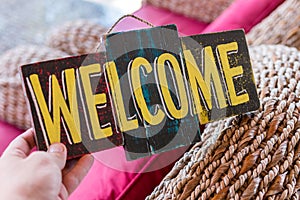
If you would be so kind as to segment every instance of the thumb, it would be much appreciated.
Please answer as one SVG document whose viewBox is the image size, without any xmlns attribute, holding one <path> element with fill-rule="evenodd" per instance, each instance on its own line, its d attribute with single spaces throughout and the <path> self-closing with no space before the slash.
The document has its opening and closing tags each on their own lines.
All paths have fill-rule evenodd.
<svg viewBox="0 0 300 200">
<path fill-rule="evenodd" d="M 50 144 L 48 151 L 48 152 L 51 156 L 54 161 L 58 166 L 61 170 L 65 167 L 67 156 L 67 151 L 65 145 L 64 145 L 61 143 L 55 143 L 51 145 Z"/>
</svg>

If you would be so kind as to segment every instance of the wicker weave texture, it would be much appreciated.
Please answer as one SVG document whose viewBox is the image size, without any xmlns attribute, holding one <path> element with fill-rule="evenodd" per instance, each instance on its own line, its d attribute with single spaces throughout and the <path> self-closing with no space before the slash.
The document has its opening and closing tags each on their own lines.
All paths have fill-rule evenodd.
<svg viewBox="0 0 300 200">
<path fill-rule="evenodd" d="M 212 145 L 205 147 L 201 145 L 196 145 L 179 160 L 171 171 L 147 199 L 258 199 L 299 199 L 300 177 L 299 173 L 300 167 L 300 63 L 300 53 L 294 48 L 283 46 L 262 45 L 251 49 L 251 53 L 256 82 L 261 103 L 261 107 L 259 111 L 216 122 L 208 125 L 204 134 L 210 137 Z"/>
<path fill-rule="evenodd" d="M 300 0 L 287 0 L 281 5 L 266 18 L 262 22 L 257 25 L 249 32 L 247 36 L 248 40 L 251 45 L 270 44 L 282 44 L 300 49 Z"/>
<path fill-rule="evenodd" d="M 82 54 L 95 53 L 97 45 L 99 44 L 101 35 L 107 31 L 104 28 L 98 24 L 87 20 L 80 20 L 76 21 L 69 22 L 55 29 L 50 33 L 46 43 L 49 47 L 61 50 L 71 55 L 78 55 Z"/>
<path fill-rule="evenodd" d="M 161 7 L 186 16 L 194 18 L 207 23 L 214 21 L 227 7 L 229 7 L 233 0 L 146 0 L 146 2 L 158 7 Z"/>
<path fill-rule="evenodd" d="M 31 127 L 31 121 L 30 112 L 26 103 L 22 86 L 22 83 L 19 72 L 19 66 L 26 64 L 60 57 L 67 56 L 67 54 L 58 50 L 51 49 L 47 47 L 35 46 L 28 45 L 26 46 L 20 46 L 13 49 L 9 50 L 0 56 L 0 61 L 1 65 L 0 70 L 0 119 L 17 126 L 18 128 L 26 129 Z"/>
</svg>

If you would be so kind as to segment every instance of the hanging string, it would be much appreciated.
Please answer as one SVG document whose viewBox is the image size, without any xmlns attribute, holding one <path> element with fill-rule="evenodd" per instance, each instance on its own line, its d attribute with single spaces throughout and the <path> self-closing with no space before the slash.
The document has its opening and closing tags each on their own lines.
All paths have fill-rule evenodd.
<svg viewBox="0 0 300 200">
<path fill-rule="evenodd" d="M 139 17 L 132 14 L 127 14 L 123 16 L 116 21 L 106 33 L 107 34 L 111 33 L 111 32 L 119 22 L 126 18 L 130 18 L 130 17 L 139 21 L 151 27 L 153 27 L 155 26 L 151 23 Z"/>
<path fill-rule="evenodd" d="M 121 17 L 110 27 L 106 33 L 101 36 L 100 41 L 100 42 L 97 47 L 96 52 L 98 52 L 98 51 L 106 36 L 106 35 L 111 33 L 112 31 L 120 22 L 121 21 L 126 18 L 132 18 L 137 20 L 151 27 L 154 27 L 154 25 L 148 21 L 145 20 L 135 15 L 131 14 L 127 14 Z"/>
</svg>

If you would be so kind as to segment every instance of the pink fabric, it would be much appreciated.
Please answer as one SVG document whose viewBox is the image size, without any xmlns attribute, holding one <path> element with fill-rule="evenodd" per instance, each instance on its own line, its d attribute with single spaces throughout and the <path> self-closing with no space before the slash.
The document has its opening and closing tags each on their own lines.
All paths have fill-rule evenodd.
<svg viewBox="0 0 300 200">
<path fill-rule="evenodd" d="M 157 26 L 169 24 L 176 24 L 180 35 L 182 36 L 191 35 L 202 33 L 216 32 L 221 31 L 237 29 L 243 28 L 247 33 L 254 26 L 266 17 L 285 0 L 235 0 L 233 4 L 222 13 L 215 21 L 210 24 L 195 20 L 184 16 L 179 14 L 173 13 L 170 11 L 150 5 L 145 5 L 140 9 L 134 13 L 137 16 L 148 21 Z M 126 18 L 120 23 L 115 27 L 114 31 L 120 31 L 136 29 L 141 28 L 145 28 L 150 27 L 143 23 L 131 18 Z"/>
<path fill-rule="evenodd" d="M 11 141 L 21 133 L 24 131 L 17 128 L 2 121 L 0 121 L 0 155 L 1 155 Z"/>
<path fill-rule="evenodd" d="M 227 9 L 213 22 L 202 32 L 205 33 L 221 31 L 243 28 L 246 33 L 254 26 L 266 17 L 277 7 L 285 0 L 237 0 Z"/>
<path fill-rule="evenodd" d="M 126 172 L 116 169 L 96 159 L 92 168 L 81 184 L 69 199 L 74 200 L 82 199 L 86 200 L 107 199 L 143 199 L 148 195 L 167 173 L 173 165 L 171 164 L 161 169 L 152 172 L 142 173 L 144 171 L 156 165 L 163 163 L 165 159 L 180 153 L 181 149 L 153 156 L 145 159 L 141 159 L 130 163 L 124 158 L 124 152 L 122 148 L 115 148 L 104 152 L 107 156 L 110 156 L 112 160 L 117 160 L 119 167 L 128 169 L 129 168 L 140 173 Z M 206 32 L 213 32 L 240 28 L 244 28 L 246 32 L 248 31 L 256 24 L 264 18 L 284 0 L 236 0 L 227 10 L 222 13 L 220 17 L 210 24 L 203 23 L 196 20 L 185 17 L 179 14 L 175 14 L 169 11 L 145 4 L 142 8 L 135 12 L 136 15 L 156 25 L 176 24 L 181 35 L 191 35 Z M 23 131 L 12 126 L 0 121 L 0 152 L 1 154 L 10 141 Z M 145 24 L 129 18 L 124 20 L 116 27 L 114 31 L 120 31 L 147 27 Z M 103 152 L 94 154 L 96 157 Z"/>
<path fill-rule="evenodd" d="M 72 195 L 69 199 L 71 200 L 84 199 L 88 199 L 92 200 L 99 199 L 144 199 L 162 179 L 170 170 L 176 159 L 180 157 L 185 152 L 187 147 L 174 150 L 149 157 L 144 158 L 133 161 L 127 161 L 125 157 L 125 153 L 122 147 L 111 149 L 104 152 L 99 152 L 94 154 L 95 162 L 92 168 L 79 187 Z M 154 171 L 153 169 L 159 169 Z"/>
<path fill-rule="evenodd" d="M 154 25 L 157 26 L 171 24 L 176 24 L 178 29 L 178 31 L 182 36 L 186 35 L 190 35 L 200 33 L 208 26 L 208 24 L 203 22 L 198 21 L 194 19 L 189 18 L 179 14 L 173 13 L 172 12 L 165 9 L 158 8 L 154 6 L 150 5 L 144 5 L 143 7 L 134 13 L 137 16 L 145 20 L 150 22 Z M 118 24 L 114 31 L 121 31 L 141 28 L 145 28 L 150 27 L 132 18 L 127 18 L 123 20 L 122 21 L 122 22 Z"/>
</svg>

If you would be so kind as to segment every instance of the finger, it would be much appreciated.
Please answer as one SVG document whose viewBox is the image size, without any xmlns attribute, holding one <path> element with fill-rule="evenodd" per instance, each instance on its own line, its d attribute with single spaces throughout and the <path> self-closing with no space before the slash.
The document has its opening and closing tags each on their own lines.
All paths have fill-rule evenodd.
<svg viewBox="0 0 300 200">
<path fill-rule="evenodd" d="M 64 170 L 63 168 L 62 173 L 63 176 L 70 172 L 76 165 L 80 158 L 73 158 L 75 159 L 67 160 Z"/>
<path fill-rule="evenodd" d="M 67 200 L 69 195 L 68 196 L 68 192 L 63 184 L 62 183 L 59 195 L 59 198 L 62 200 Z"/>
<path fill-rule="evenodd" d="M 28 130 L 17 137 L 11 142 L 4 152 L 2 156 L 4 157 L 9 156 L 17 157 L 22 158 L 26 158 L 30 153 L 32 149 L 35 145 L 34 135 L 34 131 L 31 127 L 31 129 L 28 129 Z"/>
<path fill-rule="evenodd" d="M 48 152 L 51 156 L 51 157 L 57 165 L 61 170 L 65 167 L 67 156 L 67 151 L 65 145 L 64 145 L 61 143 L 54 143 L 49 146 Z"/>
<path fill-rule="evenodd" d="M 81 157 L 77 163 L 69 173 L 65 174 L 63 177 L 63 183 L 65 186 L 69 194 L 71 194 L 77 187 L 88 172 L 92 165 L 94 160 L 93 156 L 89 155 L 84 155 L 86 156 Z"/>
</svg>

